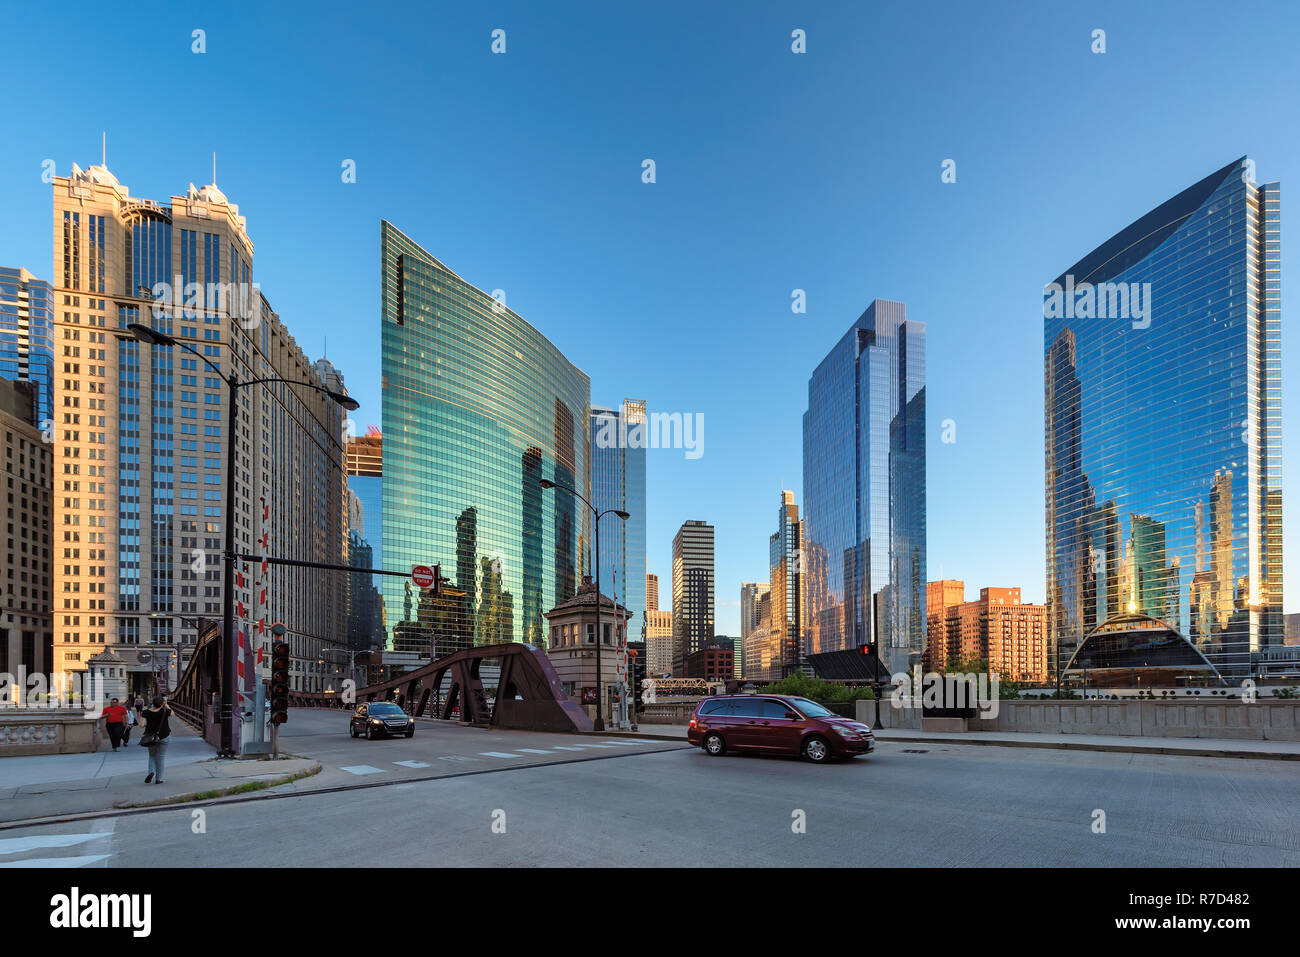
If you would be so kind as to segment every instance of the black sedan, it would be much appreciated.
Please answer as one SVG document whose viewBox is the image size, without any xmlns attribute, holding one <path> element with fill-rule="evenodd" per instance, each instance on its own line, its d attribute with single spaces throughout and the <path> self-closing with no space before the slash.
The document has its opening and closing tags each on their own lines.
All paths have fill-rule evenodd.
<svg viewBox="0 0 1300 957">
<path fill-rule="evenodd" d="M 379 737 L 403 735 L 408 738 L 414 737 L 415 720 L 395 704 L 387 702 L 374 702 L 359 704 L 350 718 L 349 733 L 354 738 L 363 735 L 369 739 Z"/>
</svg>

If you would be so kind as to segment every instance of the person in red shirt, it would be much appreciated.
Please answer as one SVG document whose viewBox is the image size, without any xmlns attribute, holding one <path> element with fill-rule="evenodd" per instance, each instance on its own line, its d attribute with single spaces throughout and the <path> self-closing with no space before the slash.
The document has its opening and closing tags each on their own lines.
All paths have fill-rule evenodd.
<svg viewBox="0 0 1300 957">
<path fill-rule="evenodd" d="M 122 742 L 124 728 L 128 710 L 120 705 L 118 698 L 114 697 L 103 711 L 103 717 L 112 745 L 113 752 L 118 751 Z"/>
</svg>

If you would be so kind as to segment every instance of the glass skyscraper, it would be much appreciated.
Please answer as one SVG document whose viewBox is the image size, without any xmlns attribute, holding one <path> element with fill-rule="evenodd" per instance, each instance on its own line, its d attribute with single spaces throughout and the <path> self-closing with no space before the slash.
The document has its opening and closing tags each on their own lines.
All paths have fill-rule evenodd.
<svg viewBox="0 0 1300 957">
<path fill-rule="evenodd" d="M 1049 610 L 1049 669 L 1063 670 L 1083 636 L 1115 614 L 1142 614 L 1163 620 L 1191 639 L 1225 676 L 1245 677 L 1262 648 L 1282 641 L 1279 188 L 1254 182 L 1254 163 L 1244 158 L 1227 165 L 1156 208 L 1089 253 L 1046 289 L 1044 303 L 1047 593 Z"/>
<path fill-rule="evenodd" d="M 626 399 L 618 410 L 594 406 L 591 411 L 591 502 L 600 513 L 611 508 L 629 512 L 626 522 L 615 515 L 604 516 L 600 526 L 601 568 L 601 588 L 628 609 L 627 636 L 632 640 L 642 640 L 646 624 L 646 470 L 647 418 L 645 400 Z"/>
<path fill-rule="evenodd" d="M 588 468 L 590 381 L 550 341 L 502 303 L 467 283 L 388 222 L 381 223 L 383 427 L 382 561 L 389 570 L 439 564 L 450 588 L 465 594 L 436 596 L 395 575 L 383 578 L 383 595 L 393 648 L 440 656 L 463 647 L 519 640 L 545 647 L 547 630 L 543 613 L 576 593 L 591 525 L 589 511 L 565 485 L 590 498 Z M 541 478 L 558 483 L 552 491 L 541 488 Z"/>
<path fill-rule="evenodd" d="M 906 318 L 904 303 L 876 299 L 815 369 L 809 381 L 808 409 L 803 418 L 803 473 L 804 515 L 802 560 L 807 654 L 813 654 L 871 645 L 891 672 L 904 671 L 923 654 L 926 629 L 925 325 Z"/>
<path fill-rule="evenodd" d="M 34 426 L 44 429 L 53 416 L 54 295 L 51 283 L 38 279 L 24 268 L 0 267 L 0 377 L 15 381 L 29 381 L 36 384 L 37 390 Z"/>
</svg>

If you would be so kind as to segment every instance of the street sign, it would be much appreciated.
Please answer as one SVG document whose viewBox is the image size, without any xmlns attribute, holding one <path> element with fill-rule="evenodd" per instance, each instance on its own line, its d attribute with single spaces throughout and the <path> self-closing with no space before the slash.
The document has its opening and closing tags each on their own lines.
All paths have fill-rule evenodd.
<svg viewBox="0 0 1300 957">
<path fill-rule="evenodd" d="M 433 586 L 435 582 L 435 575 L 433 570 L 427 566 L 419 565 L 412 568 L 412 578 L 415 584 L 421 588 L 428 588 Z"/>
</svg>

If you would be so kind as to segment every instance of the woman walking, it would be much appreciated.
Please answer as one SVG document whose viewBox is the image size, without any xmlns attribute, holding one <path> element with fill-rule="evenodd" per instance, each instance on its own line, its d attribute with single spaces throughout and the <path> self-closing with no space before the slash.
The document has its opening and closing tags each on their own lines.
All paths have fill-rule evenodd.
<svg viewBox="0 0 1300 957">
<path fill-rule="evenodd" d="M 130 734 L 132 728 L 138 721 L 136 714 L 131 709 L 123 708 L 124 716 L 124 720 L 122 726 L 122 743 L 124 746 L 129 745 Z"/>
<path fill-rule="evenodd" d="M 143 710 L 145 730 L 140 742 L 149 752 L 148 772 L 144 783 L 164 783 L 163 777 L 166 749 L 170 733 L 169 718 L 171 711 L 162 696 L 154 696 L 151 707 Z"/>
</svg>

